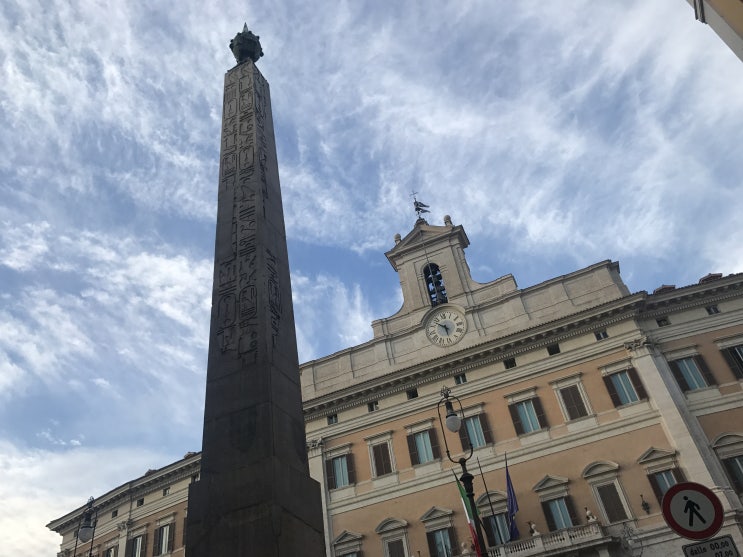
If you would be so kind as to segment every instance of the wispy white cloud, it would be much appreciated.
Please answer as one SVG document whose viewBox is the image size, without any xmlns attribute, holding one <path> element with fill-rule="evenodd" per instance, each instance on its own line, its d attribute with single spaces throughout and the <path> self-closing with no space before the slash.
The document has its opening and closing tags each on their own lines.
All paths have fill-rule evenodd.
<svg viewBox="0 0 743 557">
<path fill-rule="evenodd" d="M 147 469 L 162 467 L 179 456 L 143 447 L 122 447 L 111 449 L 72 448 L 59 451 L 28 449 L 0 440 L 0 468 L 3 472 L 3 480 L 0 484 L 0 500 L 4 501 L 0 509 L 0 523 L 4 539 L 4 551 L 13 555 L 55 555 L 59 549 L 60 537 L 44 527 L 49 521 L 83 505 L 90 495 L 98 496 L 129 480 L 143 475 Z M 115 463 L 115 466 L 102 466 L 106 462 Z"/>
</svg>

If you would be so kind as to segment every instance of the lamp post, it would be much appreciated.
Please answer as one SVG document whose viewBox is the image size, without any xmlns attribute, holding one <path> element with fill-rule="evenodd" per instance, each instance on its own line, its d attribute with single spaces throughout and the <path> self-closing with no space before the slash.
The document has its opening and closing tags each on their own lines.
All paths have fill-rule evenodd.
<svg viewBox="0 0 743 557">
<path fill-rule="evenodd" d="M 90 541 L 89 557 L 92 557 L 93 540 L 97 523 L 97 510 L 93 509 L 94 498 L 92 496 L 88 499 L 86 508 L 81 517 L 76 535 L 75 547 L 73 553 L 73 557 L 77 557 L 77 550 L 78 542 L 85 542 Z"/>
<path fill-rule="evenodd" d="M 458 460 L 454 460 L 451 456 L 445 434 L 443 434 L 446 454 L 450 461 L 461 466 L 462 474 L 459 478 L 463 486 L 472 510 L 475 515 L 474 518 L 477 542 L 481 552 L 485 555 L 486 549 L 479 519 L 476 514 L 477 510 L 474 495 L 473 482 L 474 476 L 467 471 L 466 462 L 472 457 L 473 451 L 473 447 L 468 435 L 465 431 L 465 437 L 469 445 L 469 453 L 466 457 L 462 456 Z M 442 397 L 437 405 L 437 411 L 441 427 L 444 428 L 444 421 L 448 430 L 454 433 L 458 433 L 464 421 L 464 412 L 461 402 L 458 397 L 451 395 L 451 390 L 447 387 L 443 387 L 441 390 Z M 459 407 L 459 412 L 455 411 L 452 400 L 456 401 Z M 445 411 L 445 419 L 442 420 L 441 408 L 443 403 Z"/>
</svg>

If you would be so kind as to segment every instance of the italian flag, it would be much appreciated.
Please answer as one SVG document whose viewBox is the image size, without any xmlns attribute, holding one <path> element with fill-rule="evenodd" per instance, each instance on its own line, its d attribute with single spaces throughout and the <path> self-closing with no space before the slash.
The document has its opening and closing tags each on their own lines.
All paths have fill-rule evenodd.
<svg viewBox="0 0 743 557">
<path fill-rule="evenodd" d="M 473 509 L 462 485 L 452 469 L 458 487 L 464 509 L 465 514 L 467 518 L 471 536 L 477 557 L 483 557 L 482 551 L 479 545 L 478 538 L 476 532 L 475 522 L 477 519 L 477 513 L 476 509 Z"/>
</svg>

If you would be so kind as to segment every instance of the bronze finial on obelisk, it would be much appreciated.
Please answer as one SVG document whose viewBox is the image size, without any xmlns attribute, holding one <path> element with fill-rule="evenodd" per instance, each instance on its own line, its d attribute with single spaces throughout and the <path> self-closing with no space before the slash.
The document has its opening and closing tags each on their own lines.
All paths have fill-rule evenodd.
<svg viewBox="0 0 743 557">
<path fill-rule="evenodd" d="M 213 289 L 200 480 L 190 485 L 186 537 L 187 557 L 324 557 L 324 546 L 320 486 L 309 477 L 287 250 L 269 87 L 254 63 L 263 54 L 258 37 L 246 27 L 229 44 L 238 64 L 225 74 Z"/>
</svg>

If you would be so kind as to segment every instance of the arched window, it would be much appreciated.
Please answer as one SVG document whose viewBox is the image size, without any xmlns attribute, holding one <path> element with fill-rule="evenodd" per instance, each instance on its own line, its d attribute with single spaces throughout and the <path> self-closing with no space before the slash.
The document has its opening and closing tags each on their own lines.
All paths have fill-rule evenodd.
<svg viewBox="0 0 743 557">
<path fill-rule="evenodd" d="M 444 283 L 439 267 L 435 263 L 430 263 L 424 267 L 424 277 L 432 306 L 446 303 L 448 300 Z"/>
</svg>

